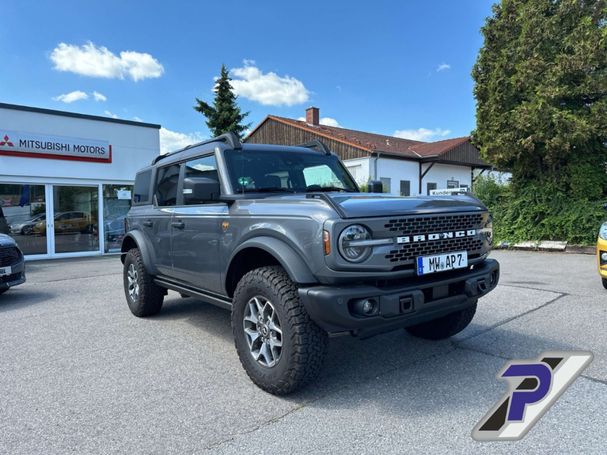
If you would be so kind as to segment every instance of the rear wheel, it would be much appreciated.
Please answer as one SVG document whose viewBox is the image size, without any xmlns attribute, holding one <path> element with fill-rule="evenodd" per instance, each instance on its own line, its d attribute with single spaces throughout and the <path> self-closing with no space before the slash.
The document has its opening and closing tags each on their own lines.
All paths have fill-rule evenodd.
<svg viewBox="0 0 607 455">
<path fill-rule="evenodd" d="M 153 277 L 147 272 L 139 249 L 133 247 L 126 255 L 124 263 L 123 278 L 125 294 L 129 308 L 134 315 L 138 317 L 144 317 L 153 315 L 159 312 L 162 307 L 164 295 L 164 290 L 153 282 Z"/>
<path fill-rule="evenodd" d="M 445 339 L 455 335 L 463 330 L 469 325 L 473 318 L 477 307 L 476 301 L 473 305 L 464 309 L 447 315 L 440 318 L 417 325 L 406 328 L 409 333 L 417 337 L 425 339 L 436 340 Z"/>
<path fill-rule="evenodd" d="M 310 319 L 298 296 L 297 288 L 282 268 L 274 266 L 256 269 L 246 274 L 238 284 L 233 298 L 232 325 L 236 348 L 241 362 L 250 379 L 261 388 L 273 394 L 282 395 L 290 393 L 304 386 L 316 377 L 320 370 L 325 356 L 328 342 L 327 334 Z"/>
</svg>

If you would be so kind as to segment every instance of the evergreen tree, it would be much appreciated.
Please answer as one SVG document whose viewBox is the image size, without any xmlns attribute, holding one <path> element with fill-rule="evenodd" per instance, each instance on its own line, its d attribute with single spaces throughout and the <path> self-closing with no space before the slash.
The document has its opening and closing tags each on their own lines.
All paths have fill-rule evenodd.
<svg viewBox="0 0 607 455">
<path fill-rule="evenodd" d="M 236 102 L 237 97 L 233 92 L 228 71 L 224 64 L 221 69 L 221 74 L 214 87 L 215 97 L 212 105 L 196 98 L 197 105 L 193 108 L 202 114 L 207 118 L 206 123 L 213 136 L 218 136 L 227 132 L 234 132 L 241 138 L 243 133 L 251 124 L 241 124 L 249 113 L 242 113 Z"/>
</svg>

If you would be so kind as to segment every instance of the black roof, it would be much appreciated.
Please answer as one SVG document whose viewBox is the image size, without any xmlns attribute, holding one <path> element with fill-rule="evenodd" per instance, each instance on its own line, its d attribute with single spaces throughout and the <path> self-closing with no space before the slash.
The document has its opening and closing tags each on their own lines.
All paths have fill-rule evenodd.
<svg viewBox="0 0 607 455">
<path fill-rule="evenodd" d="M 4 103 L 0 103 L 0 108 L 7 109 L 30 112 L 52 115 L 99 121 L 142 127 L 159 129 L 162 127 L 158 124 L 155 124 L 129 120 L 117 119 L 107 117 L 85 114 L 50 109 L 27 106 Z"/>
</svg>

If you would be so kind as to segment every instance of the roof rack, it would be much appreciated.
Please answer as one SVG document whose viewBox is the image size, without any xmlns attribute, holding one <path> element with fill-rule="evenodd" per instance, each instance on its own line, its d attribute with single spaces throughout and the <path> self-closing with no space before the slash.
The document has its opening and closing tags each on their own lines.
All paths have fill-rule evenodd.
<svg viewBox="0 0 607 455">
<path fill-rule="evenodd" d="M 159 155 L 152 161 L 152 166 L 163 159 L 193 148 L 202 145 L 215 142 L 224 142 L 233 149 L 242 149 L 242 145 L 238 136 L 238 135 L 233 132 L 228 132 L 214 138 L 193 144 L 179 150 L 163 155 Z"/>
<path fill-rule="evenodd" d="M 301 144 L 298 145 L 301 147 L 310 148 L 321 152 L 327 155 L 331 155 L 331 150 L 321 141 L 317 139 Z"/>
</svg>

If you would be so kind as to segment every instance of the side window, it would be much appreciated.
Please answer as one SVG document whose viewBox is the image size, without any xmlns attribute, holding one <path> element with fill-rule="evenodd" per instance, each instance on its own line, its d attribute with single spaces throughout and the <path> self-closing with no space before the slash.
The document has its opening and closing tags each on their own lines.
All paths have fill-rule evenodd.
<svg viewBox="0 0 607 455">
<path fill-rule="evenodd" d="M 185 173 L 184 178 L 195 177 L 203 177 L 212 179 L 218 182 L 218 174 L 216 162 L 214 154 L 209 156 L 201 157 L 185 163 Z"/>
<path fill-rule="evenodd" d="M 174 206 L 177 202 L 177 191 L 179 179 L 180 166 L 177 164 L 159 168 L 157 172 L 155 194 L 157 202 L 159 206 Z"/>
<path fill-rule="evenodd" d="M 191 178 L 207 178 L 215 181 L 219 181 L 216 161 L 214 155 L 207 155 L 209 156 L 200 157 L 185 163 L 184 179 Z M 203 201 L 198 201 L 189 199 L 191 200 L 184 200 L 184 204 L 193 205 L 191 204 L 203 203 Z"/>
<path fill-rule="evenodd" d="M 403 196 L 410 196 L 410 181 L 408 180 L 401 180 L 400 183 L 400 195 Z"/>
<path fill-rule="evenodd" d="M 133 192 L 133 205 L 142 204 L 149 202 L 150 196 L 151 169 L 141 172 L 136 175 L 134 187 Z"/>
<path fill-rule="evenodd" d="M 437 183 L 429 182 L 427 182 L 427 195 L 430 195 L 430 192 L 437 189 Z"/>
</svg>

